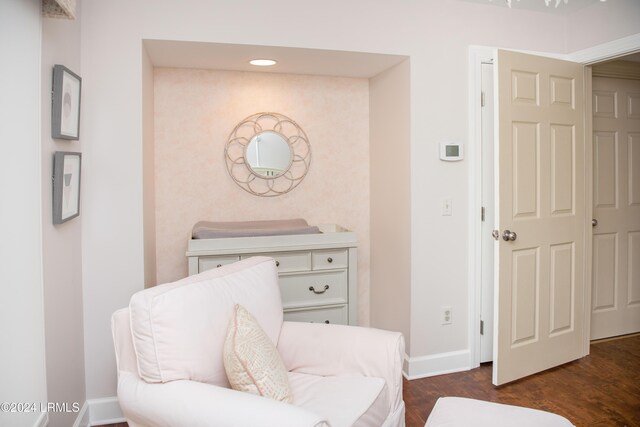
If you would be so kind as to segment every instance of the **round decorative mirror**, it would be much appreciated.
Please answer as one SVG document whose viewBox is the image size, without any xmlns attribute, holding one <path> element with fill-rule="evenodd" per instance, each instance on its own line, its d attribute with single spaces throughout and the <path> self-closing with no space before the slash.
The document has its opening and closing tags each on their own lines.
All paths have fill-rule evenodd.
<svg viewBox="0 0 640 427">
<path fill-rule="evenodd" d="M 308 139 L 303 130 L 291 119 L 279 113 L 258 113 L 248 117 L 238 124 L 231 133 L 225 147 L 225 159 L 228 171 L 232 179 L 242 188 L 251 194 L 268 197 L 276 196 L 289 192 L 298 185 L 307 174 L 311 159 L 311 151 Z"/>
<path fill-rule="evenodd" d="M 286 138 L 282 135 L 274 131 L 264 131 L 255 135 L 249 142 L 246 148 L 245 157 L 245 161 L 252 172 L 262 177 L 279 177 L 289 169 L 292 159 L 292 150 Z"/>
</svg>

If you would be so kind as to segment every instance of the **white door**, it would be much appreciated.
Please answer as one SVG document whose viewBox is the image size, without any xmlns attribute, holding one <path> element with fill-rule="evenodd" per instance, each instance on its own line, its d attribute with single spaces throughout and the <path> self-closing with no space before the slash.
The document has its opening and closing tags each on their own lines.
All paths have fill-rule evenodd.
<svg viewBox="0 0 640 427">
<path fill-rule="evenodd" d="M 499 160 L 496 168 L 497 198 L 497 223 L 500 236 L 496 270 L 498 279 L 495 304 L 495 338 L 497 351 L 494 355 L 493 382 L 498 385 L 556 366 L 583 356 L 584 331 L 585 255 L 585 235 L 586 231 L 584 166 L 585 162 L 583 65 L 508 51 L 498 51 L 498 118 Z"/>
<path fill-rule="evenodd" d="M 640 80 L 634 80 L 593 77 L 593 156 L 594 202 L 593 217 L 598 223 L 593 229 L 593 274 L 591 338 L 597 339 L 640 331 Z"/>
</svg>

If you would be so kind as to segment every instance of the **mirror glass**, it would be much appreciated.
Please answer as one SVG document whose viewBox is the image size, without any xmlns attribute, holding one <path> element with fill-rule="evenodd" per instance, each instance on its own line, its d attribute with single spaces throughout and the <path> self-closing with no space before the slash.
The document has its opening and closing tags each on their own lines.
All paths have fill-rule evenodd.
<svg viewBox="0 0 640 427">
<path fill-rule="evenodd" d="M 273 131 L 264 131 L 254 135 L 247 146 L 245 154 L 245 160 L 247 164 L 255 174 L 264 177 L 277 177 L 283 174 L 289 169 L 292 159 L 292 150 L 286 138 L 280 133 Z"/>
</svg>

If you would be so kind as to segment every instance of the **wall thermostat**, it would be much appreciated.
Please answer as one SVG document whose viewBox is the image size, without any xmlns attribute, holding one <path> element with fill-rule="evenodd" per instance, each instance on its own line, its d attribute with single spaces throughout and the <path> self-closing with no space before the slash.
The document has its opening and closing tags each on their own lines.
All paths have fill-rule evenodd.
<svg viewBox="0 0 640 427">
<path fill-rule="evenodd" d="M 440 143 L 440 159 L 444 161 L 459 161 L 463 159 L 463 147 L 461 144 L 451 143 Z"/>
</svg>

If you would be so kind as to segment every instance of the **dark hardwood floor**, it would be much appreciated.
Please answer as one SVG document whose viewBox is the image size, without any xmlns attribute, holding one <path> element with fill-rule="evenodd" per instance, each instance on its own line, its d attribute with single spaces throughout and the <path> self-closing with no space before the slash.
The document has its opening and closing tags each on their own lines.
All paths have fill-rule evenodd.
<svg viewBox="0 0 640 427">
<path fill-rule="evenodd" d="M 553 412 L 566 417 L 577 426 L 617 426 L 640 427 L 640 334 L 635 336 L 593 343 L 591 347 L 590 356 L 500 387 L 494 387 L 491 383 L 491 364 L 483 364 L 480 368 L 469 371 L 409 381 L 404 380 L 404 398 L 406 406 L 406 427 L 423 427 L 437 399 L 443 396 L 458 396 L 528 407 Z M 103 427 L 127 427 L 126 422 Z"/>
<path fill-rule="evenodd" d="M 495 387 L 491 384 L 492 364 L 484 364 L 478 369 L 457 373 L 404 382 L 404 398 L 407 409 L 406 420 L 407 427 L 423 426 L 437 399 L 442 396 L 466 397 L 533 408 L 553 412 L 568 418 L 575 426 L 640 426 L 640 336 L 612 340 L 591 344 L 590 356 L 500 387 Z"/>
</svg>

